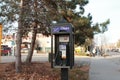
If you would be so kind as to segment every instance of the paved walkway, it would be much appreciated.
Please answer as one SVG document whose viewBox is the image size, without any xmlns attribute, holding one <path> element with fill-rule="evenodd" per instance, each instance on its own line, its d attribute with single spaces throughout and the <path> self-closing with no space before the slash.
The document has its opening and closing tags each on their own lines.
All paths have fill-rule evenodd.
<svg viewBox="0 0 120 80">
<path fill-rule="evenodd" d="M 91 61 L 89 75 L 89 80 L 120 80 L 120 57 L 106 57 L 108 58 L 100 57 L 95 57 L 91 58 Z"/>
</svg>

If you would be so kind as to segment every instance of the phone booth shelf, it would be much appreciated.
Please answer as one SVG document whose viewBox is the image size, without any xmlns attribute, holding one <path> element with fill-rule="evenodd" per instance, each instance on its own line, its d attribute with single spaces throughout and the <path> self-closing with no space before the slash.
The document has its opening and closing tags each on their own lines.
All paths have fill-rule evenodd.
<svg viewBox="0 0 120 80">
<path fill-rule="evenodd" d="M 51 67 L 54 68 L 68 68 L 72 69 L 72 68 L 74 65 L 74 29 L 72 25 L 73 24 L 67 23 L 60 23 L 52 25 L 51 30 Z"/>
</svg>

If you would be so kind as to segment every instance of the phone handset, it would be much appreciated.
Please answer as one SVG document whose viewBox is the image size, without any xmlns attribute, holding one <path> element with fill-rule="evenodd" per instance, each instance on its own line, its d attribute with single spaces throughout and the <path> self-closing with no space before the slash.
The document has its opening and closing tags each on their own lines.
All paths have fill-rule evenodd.
<svg viewBox="0 0 120 80">
<path fill-rule="evenodd" d="M 62 59 L 66 59 L 66 50 L 62 50 L 62 56 L 61 57 Z"/>
<path fill-rule="evenodd" d="M 61 58 L 62 59 L 66 59 L 66 45 L 60 45 Z"/>
</svg>

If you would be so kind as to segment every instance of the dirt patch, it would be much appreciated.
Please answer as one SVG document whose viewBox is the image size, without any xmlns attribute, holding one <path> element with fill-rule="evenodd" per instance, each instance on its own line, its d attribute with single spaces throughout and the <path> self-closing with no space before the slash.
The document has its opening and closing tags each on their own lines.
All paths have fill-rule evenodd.
<svg viewBox="0 0 120 80">
<path fill-rule="evenodd" d="M 22 69 L 21 73 L 16 73 L 15 70 L 15 63 L 8 63 L 0 64 L 0 80 L 60 80 L 60 69 L 52 69 L 50 65 L 51 64 L 47 62 L 43 63 L 35 62 L 33 62 L 29 65 L 24 64 L 26 63 L 22 63 Z M 76 66 L 71 70 L 69 70 L 70 73 L 69 74 L 70 80 L 88 80 L 88 78 L 89 66 L 84 66 L 80 67 Z"/>
</svg>

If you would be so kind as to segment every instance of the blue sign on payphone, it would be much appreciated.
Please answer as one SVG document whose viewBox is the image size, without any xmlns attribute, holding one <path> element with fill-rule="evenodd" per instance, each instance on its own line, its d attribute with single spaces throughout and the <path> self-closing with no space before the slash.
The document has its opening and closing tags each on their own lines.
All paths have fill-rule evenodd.
<svg viewBox="0 0 120 80">
<path fill-rule="evenodd" d="M 52 28 L 52 31 L 53 33 L 58 32 L 65 31 L 66 32 L 70 32 L 70 28 L 67 26 L 59 26 L 61 27 L 56 26 Z"/>
</svg>

